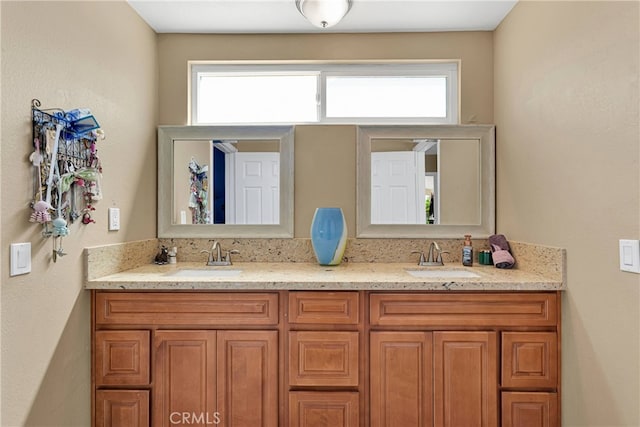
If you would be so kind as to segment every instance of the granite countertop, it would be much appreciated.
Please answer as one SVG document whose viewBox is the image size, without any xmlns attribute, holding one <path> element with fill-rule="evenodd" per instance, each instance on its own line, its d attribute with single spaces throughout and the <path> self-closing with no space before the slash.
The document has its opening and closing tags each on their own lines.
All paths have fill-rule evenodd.
<svg viewBox="0 0 640 427">
<path fill-rule="evenodd" d="M 562 281 L 531 272 L 516 269 L 510 270 L 498 269 L 492 266 L 477 265 L 466 267 L 453 263 L 440 267 L 420 267 L 416 264 L 402 263 L 361 263 L 349 262 L 336 266 L 323 266 L 313 263 L 282 262 L 278 263 L 240 262 L 224 267 L 207 267 L 201 262 L 181 262 L 171 265 L 159 265 L 151 264 L 85 281 L 85 289 L 118 290 L 380 290 L 389 291 L 412 290 L 437 291 L 449 290 L 462 291 L 553 291 L 565 289 Z M 241 270 L 240 274 L 214 277 L 208 276 L 187 277 L 174 275 L 180 270 Z M 427 270 L 440 272 L 428 277 L 414 277 L 405 270 Z M 475 273 L 479 277 L 445 277 L 451 270 Z"/>
</svg>

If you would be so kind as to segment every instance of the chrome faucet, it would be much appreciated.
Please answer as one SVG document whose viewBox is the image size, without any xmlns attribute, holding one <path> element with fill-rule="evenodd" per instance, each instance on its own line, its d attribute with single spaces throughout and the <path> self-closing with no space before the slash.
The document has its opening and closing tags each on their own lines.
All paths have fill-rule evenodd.
<svg viewBox="0 0 640 427">
<path fill-rule="evenodd" d="M 208 255 L 207 266 L 225 266 L 232 265 L 231 254 L 237 254 L 240 252 L 237 250 L 233 250 L 225 251 L 226 255 L 222 257 L 222 249 L 220 243 L 216 240 L 209 240 L 213 242 L 212 247 L 209 251 L 205 250 L 202 250 L 201 253 L 207 253 Z"/>
<path fill-rule="evenodd" d="M 442 251 L 437 242 L 432 241 L 430 245 L 427 257 L 425 258 L 424 252 L 420 251 L 414 251 L 411 253 L 419 253 L 420 257 L 418 263 L 419 266 L 443 266 L 444 264 L 442 257 L 442 254 L 450 252 Z"/>
<path fill-rule="evenodd" d="M 221 262 L 221 246 L 217 240 L 214 240 L 213 244 L 210 251 L 210 257 L 213 258 L 213 252 L 216 251 L 216 255 L 215 260 L 210 260 L 209 262 L 213 261 L 217 263 Z"/>
</svg>

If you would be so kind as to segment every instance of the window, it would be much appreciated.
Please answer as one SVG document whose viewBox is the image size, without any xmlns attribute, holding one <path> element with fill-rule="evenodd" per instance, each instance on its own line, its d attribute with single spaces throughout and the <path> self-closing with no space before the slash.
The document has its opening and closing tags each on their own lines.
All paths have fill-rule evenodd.
<svg viewBox="0 0 640 427">
<path fill-rule="evenodd" d="M 344 64 L 191 64 L 191 124 L 249 124 L 342 123 L 378 123 L 453 124 L 458 123 L 458 62 L 442 63 Z"/>
</svg>

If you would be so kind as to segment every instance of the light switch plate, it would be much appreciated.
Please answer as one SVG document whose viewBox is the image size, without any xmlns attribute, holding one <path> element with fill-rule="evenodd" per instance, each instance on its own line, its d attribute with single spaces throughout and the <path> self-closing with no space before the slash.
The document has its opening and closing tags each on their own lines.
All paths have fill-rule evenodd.
<svg viewBox="0 0 640 427">
<path fill-rule="evenodd" d="M 15 243 L 10 245 L 10 276 L 26 274 L 31 272 L 31 242 L 25 243 Z"/>
<path fill-rule="evenodd" d="M 108 208 L 108 230 L 111 231 L 115 231 L 120 229 L 120 209 L 118 208 Z"/>
<path fill-rule="evenodd" d="M 635 273 L 640 273 L 640 240 L 626 240 L 620 239 L 619 244 L 620 270 Z"/>
</svg>

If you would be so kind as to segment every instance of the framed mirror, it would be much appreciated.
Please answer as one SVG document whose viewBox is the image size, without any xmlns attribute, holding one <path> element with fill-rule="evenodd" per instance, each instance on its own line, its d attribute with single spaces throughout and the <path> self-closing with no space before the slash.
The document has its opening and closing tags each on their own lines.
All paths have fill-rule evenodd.
<svg viewBox="0 0 640 427">
<path fill-rule="evenodd" d="M 491 125 L 471 125 L 375 126 L 358 126 L 357 157 L 357 237 L 402 238 L 460 238 L 465 234 L 470 234 L 475 238 L 485 238 L 495 233 L 495 127 Z"/>
<path fill-rule="evenodd" d="M 185 237 L 293 237 L 293 160 L 294 126 L 159 126 L 158 131 L 158 238 Z"/>
</svg>

